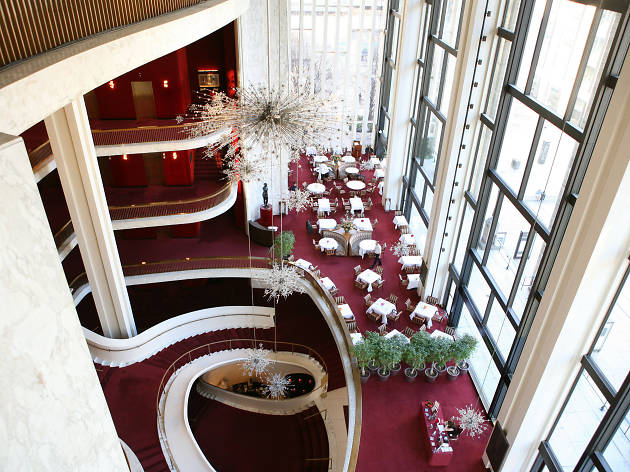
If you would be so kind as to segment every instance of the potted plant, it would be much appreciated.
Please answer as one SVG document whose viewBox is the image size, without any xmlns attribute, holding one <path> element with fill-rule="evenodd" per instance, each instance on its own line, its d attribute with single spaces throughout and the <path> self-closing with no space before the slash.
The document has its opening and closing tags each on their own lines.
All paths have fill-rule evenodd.
<svg viewBox="0 0 630 472">
<path fill-rule="evenodd" d="M 340 225 L 343 228 L 345 233 L 349 233 L 349 231 L 353 229 L 354 224 L 352 220 L 350 219 L 343 219 Z"/>
<path fill-rule="evenodd" d="M 424 365 L 426 354 L 426 346 L 418 343 L 410 343 L 405 346 L 403 354 L 404 361 L 409 365 L 404 371 L 406 381 L 410 383 L 414 382 L 416 379 L 419 371 L 421 371 Z"/>
<path fill-rule="evenodd" d="M 385 381 L 390 377 L 392 365 L 393 367 L 399 354 L 397 352 L 398 346 L 394 340 L 382 337 L 377 348 L 377 359 L 380 366 L 377 372 L 381 381 Z"/>
<path fill-rule="evenodd" d="M 392 359 L 392 363 L 390 369 L 392 375 L 398 375 L 401 369 L 401 362 L 403 358 L 404 349 L 405 345 L 401 338 L 399 337 L 403 335 L 398 335 L 390 339 L 391 343 L 394 349 Z"/>
<path fill-rule="evenodd" d="M 371 343 L 364 339 L 352 347 L 352 354 L 356 357 L 360 372 L 361 383 L 365 383 L 369 378 L 371 373 L 369 369 L 368 370 L 368 365 L 374 356 L 373 350 L 373 346 Z"/>
<path fill-rule="evenodd" d="M 371 358 L 368 364 L 369 372 L 375 372 L 378 370 L 379 366 L 377 362 L 377 351 L 381 340 L 381 336 L 376 332 L 370 331 L 366 331 L 364 337 L 366 342 L 370 344 L 371 350 Z"/>
<path fill-rule="evenodd" d="M 451 359 L 452 351 L 452 346 L 454 341 L 449 339 L 443 338 L 437 338 L 436 349 L 436 367 L 440 374 L 446 371 L 447 366 L 447 362 Z"/>
<path fill-rule="evenodd" d="M 448 381 L 452 381 L 456 380 L 460 373 L 460 372 L 457 366 L 458 359 L 459 359 L 462 353 L 461 351 L 463 346 L 462 347 L 461 339 L 457 339 L 450 343 L 450 349 L 449 358 L 453 359 L 455 365 L 448 366 L 446 369 Z"/>
<path fill-rule="evenodd" d="M 273 254 L 274 258 L 279 261 L 282 259 L 286 259 L 292 252 L 294 247 L 295 239 L 294 233 L 291 231 L 282 231 L 274 240 L 274 244 L 270 250 Z"/>
<path fill-rule="evenodd" d="M 456 341 L 457 345 L 458 345 L 453 354 L 453 358 L 457 367 L 458 373 L 468 371 L 469 367 L 469 363 L 468 360 L 475 350 L 478 344 L 478 340 L 472 335 L 466 334 Z"/>
<path fill-rule="evenodd" d="M 425 380 L 430 383 L 435 382 L 440 372 L 435 368 L 435 362 L 437 362 L 437 349 L 436 344 L 437 339 L 428 336 L 426 342 L 427 351 L 426 352 L 425 362 L 428 362 L 428 367 L 424 371 L 425 376 Z"/>
</svg>

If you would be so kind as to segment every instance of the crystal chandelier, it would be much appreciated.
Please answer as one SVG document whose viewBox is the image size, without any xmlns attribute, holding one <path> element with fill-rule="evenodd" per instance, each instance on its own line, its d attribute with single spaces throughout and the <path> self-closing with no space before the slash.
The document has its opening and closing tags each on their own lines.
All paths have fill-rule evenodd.
<svg viewBox="0 0 630 472">
<path fill-rule="evenodd" d="M 265 289 L 264 294 L 268 300 L 273 300 L 277 303 L 281 297 L 285 299 L 294 292 L 300 293 L 304 293 L 305 290 L 301 282 L 301 275 L 296 267 L 274 262 L 273 267 L 266 277 L 265 282 L 268 288 Z"/>
<path fill-rule="evenodd" d="M 260 85 L 241 88 L 237 90 L 238 98 L 234 99 L 221 92 L 206 92 L 200 94 L 203 104 L 192 104 L 189 111 L 196 123 L 189 129 L 192 137 L 205 136 L 219 132 L 224 132 L 218 141 L 208 146 L 209 153 L 220 148 L 227 147 L 227 159 L 236 156 L 240 146 L 271 157 L 283 150 L 288 150 L 292 163 L 299 157 L 299 153 L 308 146 L 318 145 L 328 147 L 338 144 L 345 127 L 338 110 L 339 101 L 324 93 L 312 94 L 308 84 L 296 84 L 292 87 L 282 86 L 278 88 L 272 88 Z"/>
<path fill-rule="evenodd" d="M 270 398 L 275 399 L 280 399 L 285 397 L 287 389 L 290 383 L 290 382 L 283 374 L 275 373 L 267 377 L 266 385 L 264 389 L 265 394 Z"/>
<path fill-rule="evenodd" d="M 296 212 L 300 212 L 310 207 L 311 206 L 310 197 L 310 193 L 305 190 L 297 189 L 289 193 L 287 200 L 287 211 L 295 210 Z"/>
<path fill-rule="evenodd" d="M 463 431 L 471 437 L 479 437 L 487 428 L 487 421 L 482 412 L 473 408 L 472 405 L 467 405 L 464 409 L 457 409 L 460 416 L 457 419 Z"/>
<path fill-rule="evenodd" d="M 227 178 L 232 182 L 237 182 L 240 180 L 246 183 L 263 180 L 266 173 L 264 161 L 253 159 L 249 154 L 245 153 L 234 157 L 227 162 L 226 167 L 223 171 Z"/>
<path fill-rule="evenodd" d="M 269 357 L 269 351 L 262 349 L 262 342 L 258 348 L 250 349 L 248 354 L 242 366 L 243 372 L 250 376 L 254 375 L 258 377 L 265 373 L 268 366 L 271 361 Z"/>
</svg>

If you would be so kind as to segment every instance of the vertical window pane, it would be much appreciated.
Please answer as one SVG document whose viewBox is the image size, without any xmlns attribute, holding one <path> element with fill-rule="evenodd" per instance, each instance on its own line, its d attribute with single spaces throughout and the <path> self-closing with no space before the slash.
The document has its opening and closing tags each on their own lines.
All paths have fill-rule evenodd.
<svg viewBox="0 0 630 472">
<path fill-rule="evenodd" d="M 578 142 L 574 140 L 549 123 L 545 121 L 524 195 L 524 202 L 544 225 L 549 229 L 554 219 L 562 197 L 568 175 L 578 147 Z"/>
<path fill-rule="evenodd" d="M 494 340 L 503 359 L 507 359 L 508 355 L 516 334 L 514 329 L 495 297 L 493 301 L 487 322 L 487 327 L 490 334 Z"/>
<path fill-rule="evenodd" d="M 539 102 L 559 115 L 563 117 L 571 93 L 596 8 L 592 6 L 587 6 L 568 0 L 555 0 L 553 3 L 534 77 L 531 93 Z"/>
<path fill-rule="evenodd" d="M 528 257 L 526 263 L 524 271 L 518 286 L 512 306 L 517 318 L 521 320 L 531 289 L 532 285 L 546 246 L 542 238 L 537 234 L 536 234 Z"/>
<path fill-rule="evenodd" d="M 434 177 L 442 130 L 442 122 L 430 111 L 428 112 L 429 118 L 428 128 L 425 141 L 423 145 L 422 167 L 431 181 L 432 183 L 434 181 Z"/>
<path fill-rule="evenodd" d="M 473 302 L 480 314 L 480 317 L 483 317 L 485 313 L 491 291 L 489 286 L 475 263 L 473 263 L 468 287 Z"/>
<path fill-rule="evenodd" d="M 488 204 L 483 222 L 483 224 L 479 238 L 477 244 L 472 246 L 478 251 L 479 258 L 483 257 L 483 252 L 486 246 L 490 233 L 492 221 L 498 195 L 498 188 L 493 183 Z"/>
<path fill-rule="evenodd" d="M 561 415 L 557 424 L 550 437 L 549 442 L 564 471 L 572 471 L 608 408 L 608 405 L 591 378 L 586 371 L 582 371 L 578 381 Z"/>
<path fill-rule="evenodd" d="M 521 61 L 516 85 L 523 90 L 525 87 L 530 68 L 536 42 L 538 36 L 546 2 L 545 0 L 537 0 L 532 13 L 528 32 Z"/>
<path fill-rule="evenodd" d="M 497 37 L 497 41 L 499 41 L 498 49 L 496 57 L 496 62 L 492 77 L 492 82 L 489 86 L 488 97 L 485 113 L 493 119 L 496 117 L 497 109 L 507 66 L 507 61 L 510 53 L 511 43 L 501 38 Z"/>
<path fill-rule="evenodd" d="M 630 369 L 630 343 L 627 342 L 627 336 L 630 325 L 630 283 L 626 282 L 619 295 L 601 334 L 596 343 L 592 353 L 592 357 L 614 388 L 619 389 Z"/>
<path fill-rule="evenodd" d="M 520 5 L 520 0 L 508 0 L 505 5 L 504 17 L 502 25 L 506 30 L 514 31 Z"/>
<path fill-rule="evenodd" d="M 409 223 L 410 229 L 416 240 L 416 245 L 421 254 L 424 253 L 425 243 L 427 232 L 427 228 L 417 209 L 412 202 Z"/>
<path fill-rule="evenodd" d="M 426 189 L 425 198 L 424 202 L 423 207 L 430 219 L 431 211 L 433 200 L 433 193 L 429 186 L 427 186 Z"/>
<path fill-rule="evenodd" d="M 432 5 L 425 2 L 423 2 L 423 12 L 421 28 L 420 27 L 421 34 L 419 35 L 418 56 L 419 59 L 424 59 L 425 55 L 426 47 L 426 43 L 429 33 L 431 13 L 432 11 Z"/>
<path fill-rule="evenodd" d="M 447 59 L 447 63 L 446 67 L 445 76 L 442 83 L 442 91 L 441 102 L 439 108 L 442 113 L 446 116 L 448 116 L 448 109 L 453 89 L 454 75 L 456 60 L 455 56 L 447 53 L 446 55 Z"/>
<path fill-rule="evenodd" d="M 500 378 L 499 372 L 485 343 L 481 337 L 466 305 L 464 304 L 462 311 L 459 325 L 457 329 L 458 335 L 468 334 L 474 337 L 478 340 L 478 346 L 469 360 L 471 366 L 470 373 L 473 380 L 478 389 L 482 402 L 486 408 L 489 408 Z"/>
<path fill-rule="evenodd" d="M 538 120 L 538 115 L 516 99 L 512 99 L 506 130 L 504 135 L 498 162 L 497 165 L 497 172 L 516 194 L 518 193 L 524 171 Z"/>
<path fill-rule="evenodd" d="M 441 88 L 441 82 L 442 68 L 445 52 L 445 50 L 433 43 L 434 51 L 431 68 L 431 72 L 429 80 L 428 92 L 427 97 L 434 105 L 437 105 L 438 99 L 438 94 Z"/>
<path fill-rule="evenodd" d="M 467 245 L 474 216 L 474 212 L 468 203 L 465 203 L 464 214 L 461 225 L 459 237 L 456 250 L 453 261 L 456 271 L 461 274 L 461 269 L 466 250 Z"/>
<path fill-rule="evenodd" d="M 597 87 L 617 26 L 619 19 L 619 14 L 608 10 L 603 10 L 602 15 L 593 46 L 589 56 L 583 78 L 579 87 L 576 100 L 570 121 L 574 124 L 583 129 L 585 125 L 588 115 Z"/>
<path fill-rule="evenodd" d="M 389 54 L 389 58 L 396 64 L 396 60 L 398 44 L 400 24 L 400 20 L 397 16 L 393 16 L 392 38 L 391 47 Z"/>
<path fill-rule="evenodd" d="M 487 267 L 506 300 L 511 292 L 512 285 L 514 281 L 520 260 L 518 252 L 518 248 L 519 244 L 527 234 L 530 229 L 530 225 L 508 199 L 504 198 L 502 204 L 496 229 L 494 233 L 487 263 Z"/>
<path fill-rule="evenodd" d="M 604 457 L 613 471 L 617 471 L 630 470 L 630 441 L 629 437 L 630 425 L 630 414 L 627 414 L 622 423 L 615 433 L 611 441 L 603 452 Z"/>
<path fill-rule="evenodd" d="M 442 27 L 442 33 L 440 37 L 443 41 L 455 49 L 457 43 L 459 22 L 460 16 L 462 9 L 462 0 L 450 0 L 445 2 L 445 8 L 446 8 L 444 20 Z"/>
<path fill-rule="evenodd" d="M 492 136 L 492 131 L 484 125 L 481 125 L 481 129 L 474 159 L 474 166 L 470 171 L 468 189 L 477 202 L 481 182 L 484 175 L 484 170 L 490 143 Z"/>
</svg>

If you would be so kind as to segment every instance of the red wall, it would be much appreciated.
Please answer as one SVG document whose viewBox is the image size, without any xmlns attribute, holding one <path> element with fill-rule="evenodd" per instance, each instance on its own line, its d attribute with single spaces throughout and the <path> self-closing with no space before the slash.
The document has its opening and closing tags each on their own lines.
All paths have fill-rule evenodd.
<svg viewBox="0 0 630 472">
<path fill-rule="evenodd" d="M 157 118 L 163 119 L 172 118 L 180 114 L 184 114 L 191 100 L 188 76 L 188 67 L 185 47 L 144 65 L 113 80 L 114 88 L 110 87 L 109 82 L 99 87 L 95 90 L 99 108 L 100 119 L 135 119 L 136 115 L 133 102 L 133 96 L 131 86 L 131 81 L 151 81 L 153 85 L 153 91 Z M 168 87 L 164 88 L 164 80 L 168 80 Z"/>
<path fill-rule="evenodd" d="M 234 26 L 233 23 L 179 50 L 148 63 L 113 80 L 114 89 L 107 82 L 94 90 L 98 104 L 100 119 L 136 119 L 131 88 L 131 81 L 152 81 L 157 119 L 171 119 L 181 114 L 185 114 L 190 103 L 195 99 L 193 91 L 199 90 L 197 74 L 197 70 L 202 69 L 219 70 L 221 78 L 221 89 L 225 91 L 236 85 L 236 64 Z M 163 80 L 168 80 L 168 88 L 164 88 Z"/>
<path fill-rule="evenodd" d="M 168 186 L 185 185 L 191 185 L 194 180 L 194 151 L 190 150 L 185 151 L 171 152 L 165 152 L 163 161 L 164 167 L 164 184 Z"/>
<path fill-rule="evenodd" d="M 142 154 L 129 154 L 131 155 L 113 156 L 108 159 L 111 173 L 111 182 L 112 186 L 146 186 L 147 182 L 143 156 Z"/>
</svg>

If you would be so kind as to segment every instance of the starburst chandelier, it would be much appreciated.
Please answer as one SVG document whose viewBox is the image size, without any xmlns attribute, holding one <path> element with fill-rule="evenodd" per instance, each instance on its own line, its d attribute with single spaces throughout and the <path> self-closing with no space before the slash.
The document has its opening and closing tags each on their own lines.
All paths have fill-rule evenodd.
<svg viewBox="0 0 630 472">
<path fill-rule="evenodd" d="M 227 162 L 226 167 L 223 171 L 226 176 L 226 178 L 232 182 L 236 182 L 240 180 L 246 183 L 263 180 L 266 173 L 264 162 L 253 158 L 249 154 L 245 153 L 234 157 Z"/>
<path fill-rule="evenodd" d="M 463 431 L 471 437 L 478 437 L 485 432 L 488 426 L 485 418 L 482 412 L 473 408 L 472 405 L 467 405 L 464 409 L 457 409 L 460 416 L 457 419 Z"/>
<path fill-rule="evenodd" d="M 403 242 L 402 241 L 398 241 L 395 245 L 390 248 L 393 254 L 397 256 L 408 256 L 412 253 L 410 247 Z"/>
<path fill-rule="evenodd" d="M 266 384 L 264 388 L 264 393 L 270 398 L 278 400 L 285 397 L 287 389 L 291 382 L 283 375 L 278 373 L 275 373 L 267 377 Z"/>
<path fill-rule="evenodd" d="M 224 133 L 217 141 L 209 146 L 209 152 L 227 146 L 227 159 L 237 155 L 239 146 L 248 148 L 250 151 L 259 150 L 263 157 L 276 155 L 282 150 L 288 150 L 290 158 L 294 161 L 307 146 L 317 145 L 330 147 L 337 144 L 345 128 L 338 111 L 339 101 L 324 93 L 312 94 L 308 84 L 293 86 L 268 87 L 262 85 L 245 87 L 237 90 L 237 98 L 233 99 L 221 92 L 212 92 L 200 93 L 203 104 L 193 104 L 190 108 L 190 114 L 195 121 L 190 132 L 193 137 L 204 136 L 219 132 Z"/>
<path fill-rule="evenodd" d="M 295 210 L 296 212 L 300 212 L 310 207 L 311 206 L 310 197 L 310 193 L 305 190 L 297 189 L 289 193 L 287 200 L 287 211 Z"/>
<path fill-rule="evenodd" d="M 294 292 L 301 293 L 306 292 L 301 282 L 301 275 L 296 267 L 274 262 L 273 267 L 269 272 L 265 280 L 268 287 L 265 289 L 264 294 L 268 300 L 273 300 L 277 303 L 281 297 L 285 299 Z"/>
<path fill-rule="evenodd" d="M 258 377 L 265 373 L 268 366 L 271 361 L 269 357 L 269 351 L 262 349 L 262 342 L 258 348 L 250 349 L 248 354 L 242 366 L 243 372 L 250 376 L 255 375 Z"/>
</svg>

